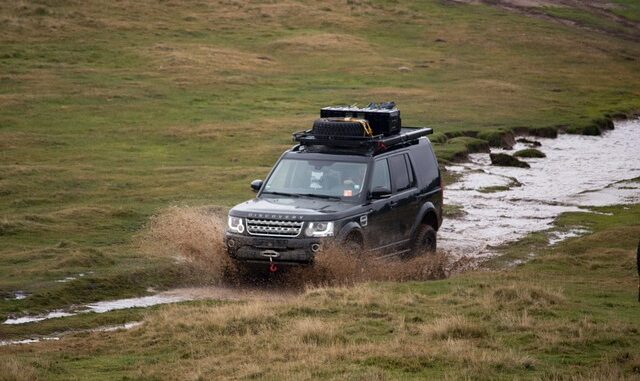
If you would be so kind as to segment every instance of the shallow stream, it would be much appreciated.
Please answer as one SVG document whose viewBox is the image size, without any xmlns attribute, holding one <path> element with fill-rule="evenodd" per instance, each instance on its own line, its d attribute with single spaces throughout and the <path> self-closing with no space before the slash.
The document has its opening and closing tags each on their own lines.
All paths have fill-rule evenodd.
<svg viewBox="0 0 640 381">
<path fill-rule="evenodd" d="M 447 170 L 460 175 L 459 181 L 445 187 L 445 204 L 462 206 L 462 213 L 458 218 L 446 218 L 439 233 L 439 246 L 450 254 L 475 257 L 493 255 L 492 248 L 519 239 L 532 232 L 550 229 L 553 221 L 560 213 L 572 211 L 589 211 L 589 207 L 640 202 L 640 181 L 627 181 L 640 177 L 640 120 L 615 122 L 615 129 L 598 137 L 564 134 L 555 139 L 546 138 L 528 139 L 540 142 L 541 146 L 536 148 L 546 154 L 546 158 L 524 159 L 531 168 L 503 167 L 493 166 L 487 153 L 471 154 L 467 163 L 448 166 Z M 550 243 L 588 232 L 582 227 L 576 226 L 571 232 L 549 232 Z M 513 153 L 520 149 L 529 148 L 529 144 L 517 143 L 513 150 L 491 149 L 492 153 Z"/>
</svg>

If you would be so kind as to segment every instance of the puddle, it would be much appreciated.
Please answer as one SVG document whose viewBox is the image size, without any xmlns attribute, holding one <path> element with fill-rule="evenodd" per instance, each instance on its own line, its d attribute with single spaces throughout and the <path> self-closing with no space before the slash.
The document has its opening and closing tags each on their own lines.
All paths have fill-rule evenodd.
<svg viewBox="0 0 640 381">
<path fill-rule="evenodd" d="M 555 245 L 567 239 L 582 236 L 591 232 L 587 229 L 579 227 L 575 227 L 566 231 L 553 231 L 548 234 L 549 245 Z"/>
<path fill-rule="evenodd" d="M 488 153 L 471 154 L 469 163 L 447 166 L 447 170 L 460 174 L 460 181 L 445 187 L 445 203 L 462 206 L 464 213 L 460 217 L 446 219 L 439 233 L 439 247 L 455 256 L 463 254 L 479 258 L 492 255 L 492 248 L 519 239 L 532 232 L 546 230 L 552 227 L 553 220 L 562 212 L 587 211 L 589 207 L 640 202 L 640 182 L 627 181 L 640 176 L 640 161 L 637 156 L 640 145 L 640 120 L 616 122 L 615 129 L 597 137 L 561 134 L 557 139 L 535 138 L 542 144 L 538 149 L 546 154 L 547 158 L 523 159 L 531 165 L 530 169 L 492 166 Z M 492 153 L 506 153 L 511 154 L 520 149 L 528 148 L 529 144 L 517 143 L 513 150 L 492 149 Z M 550 240 L 554 243 L 570 237 L 560 235 Z"/>
<path fill-rule="evenodd" d="M 41 315 L 27 316 L 16 318 L 10 318 L 4 321 L 3 324 L 16 325 L 42 321 L 55 318 L 66 317 L 88 312 L 103 313 L 111 311 L 138 307 L 142 308 L 156 305 L 180 302 L 180 301 L 193 300 L 189 295 L 173 293 L 160 293 L 156 295 L 142 297 L 99 302 L 80 307 L 70 311 L 57 310 Z"/>
<path fill-rule="evenodd" d="M 24 291 L 18 290 L 19 291 L 12 292 L 9 297 L 6 297 L 5 300 L 22 300 L 27 298 L 30 294 Z"/>
<path fill-rule="evenodd" d="M 11 318 L 7 319 L 3 324 L 8 324 L 12 325 L 17 324 L 23 324 L 27 323 L 36 322 L 49 319 L 64 317 L 75 315 L 76 314 L 59 310 L 56 310 L 44 315 L 32 316 L 28 316 L 11 319 Z"/>
<path fill-rule="evenodd" d="M 144 323 L 140 321 L 135 321 L 123 324 L 106 326 L 89 329 L 67 331 L 54 336 L 37 337 L 25 339 L 0 341 L 0 346 L 27 344 L 31 344 L 46 341 L 56 341 L 61 339 L 61 337 L 71 334 L 101 332 L 112 332 L 120 330 L 129 330 L 140 326 Z"/>
<path fill-rule="evenodd" d="M 13 325 L 31 323 L 56 318 L 72 316 L 79 314 L 92 312 L 97 313 L 104 313 L 112 311 L 133 308 L 143 308 L 157 305 L 175 303 L 184 301 L 209 299 L 222 300 L 243 300 L 256 299 L 267 300 L 271 299 L 275 300 L 295 293 L 291 291 L 274 292 L 273 290 L 268 290 L 256 288 L 236 288 L 219 286 L 221 287 L 209 287 L 176 289 L 149 296 L 98 302 L 79 307 L 69 311 L 56 310 L 42 315 L 26 316 L 15 318 L 11 318 L 4 321 L 3 324 Z"/>
<path fill-rule="evenodd" d="M 40 342 L 45 341 L 55 341 L 59 340 L 59 337 L 46 337 L 42 338 L 32 338 L 28 339 L 12 340 L 0 340 L 0 346 L 14 345 L 27 344 L 31 344 Z"/>
<path fill-rule="evenodd" d="M 129 322 L 124 324 L 107 326 L 86 330 L 80 331 L 83 332 L 111 332 L 119 330 L 127 330 L 135 328 L 140 326 L 144 324 L 144 323 L 140 321 L 135 321 L 137 322 Z"/>
<path fill-rule="evenodd" d="M 81 312 L 88 312 L 103 313 L 111 311 L 132 308 L 136 307 L 141 308 L 162 304 L 174 303 L 183 301 L 190 300 L 186 295 L 167 295 L 162 293 L 155 295 L 142 297 L 99 302 L 87 305 L 85 310 Z"/>
<path fill-rule="evenodd" d="M 65 277 L 65 278 L 57 280 L 54 282 L 61 283 L 66 283 L 78 279 L 75 277 Z"/>
</svg>

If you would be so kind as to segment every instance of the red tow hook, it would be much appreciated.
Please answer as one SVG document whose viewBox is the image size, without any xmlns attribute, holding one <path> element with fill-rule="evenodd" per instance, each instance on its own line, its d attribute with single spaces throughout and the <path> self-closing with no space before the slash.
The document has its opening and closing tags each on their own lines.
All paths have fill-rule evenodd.
<svg viewBox="0 0 640 381">
<path fill-rule="evenodd" d="M 271 257 L 269 257 L 270 261 L 269 271 L 272 273 L 275 273 L 278 269 L 277 265 L 274 263 L 273 262 L 273 258 Z"/>
</svg>

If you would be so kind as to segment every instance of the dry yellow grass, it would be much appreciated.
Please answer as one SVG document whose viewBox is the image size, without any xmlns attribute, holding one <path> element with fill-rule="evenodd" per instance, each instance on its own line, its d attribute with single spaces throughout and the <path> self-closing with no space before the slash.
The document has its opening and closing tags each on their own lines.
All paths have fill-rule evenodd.
<svg viewBox="0 0 640 381">
<path fill-rule="evenodd" d="M 254 52 L 247 52 L 237 49 L 219 47 L 214 45 L 196 44 L 157 44 L 149 50 L 148 54 L 158 71 L 164 75 L 168 76 L 181 85 L 196 84 L 200 86 L 204 84 L 212 85 L 224 83 L 236 83 L 241 80 L 248 81 L 254 76 L 267 76 L 282 71 L 281 66 L 272 57 Z"/>
<path fill-rule="evenodd" d="M 163 343 L 166 336 L 171 338 L 171 345 L 181 349 L 175 354 L 183 358 L 179 367 L 158 364 L 151 374 L 192 379 L 216 377 L 281 379 L 289 377 L 306 380 L 316 378 L 319 371 L 325 372 L 334 364 L 342 364 L 346 359 L 353 364 L 366 364 L 382 366 L 388 364 L 415 371 L 444 363 L 463 363 L 465 371 L 458 374 L 471 374 L 497 368 L 517 370 L 536 367 L 537 361 L 528 355 L 495 347 L 490 331 L 465 317 L 457 315 L 440 317 L 423 323 L 408 322 L 402 314 L 393 316 L 386 313 L 403 307 L 407 299 L 364 285 L 352 287 L 310 289 L 304 294 L 279 302 L 261 301 L 213 307 L 205 305 L 183 306 L 167 306 L 147 318 L 143 327 L 114 338 L 118 341 L 136 340 L 140 343 Z M 352 331 L 354 320 L 367 321 L 362 315 L 350 313 L 351 319 L 342 314 L 331 317 L 320 315 L 327 307 L 340 311 L 357 307 L 362 311 L 378 311 L 384 322 L 385 316 L 394 333 L 382 337 L 362 335 Z M 327 379 L 340 379 L 340 369 L 324 374 Z M 297 316 L 291 311 L 309 311 L 309 316 Z"/>
<path fill-rule="evenodd" d="M 289 37 L 276 40 L 270 46 L 275 49 L 283 49 L 295 54 L 305 53 L 324 54 L 329 51 L 334 54 L 349 54 L 353 55 L 360 54 L 367 54 L 367 59 L 371 58 L 371 52 L 376 50 L 365 39 L 346 34 L 326 33 L 316 33 L 314 34 L 306 34 Z"/>
<path fill-rule="evenodd" d="M 463 316 L 447 316 L 438 319 L 431 323 L 420 326 L 420 330 L 427 336 L 435 339 L 444 340 L 475 339 L 485 337 L 488 333 L 486 327 L 474 322 L 471 322 Z"/>
<path fill-rule="evenodd" d="M 12 356 L 8 357 L 4 357 L 0 358 L 0 381 L 35 381 L 39 379 L 37 372 L 33 367 L 20 360 L 17 357 Z"/>
</svg>

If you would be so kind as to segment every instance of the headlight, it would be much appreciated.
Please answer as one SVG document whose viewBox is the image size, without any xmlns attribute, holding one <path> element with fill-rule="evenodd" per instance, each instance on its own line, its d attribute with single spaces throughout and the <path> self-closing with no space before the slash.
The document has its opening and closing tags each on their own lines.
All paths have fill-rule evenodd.
<svg viewBox="0 0 640 381">
<path fill-rule="evenodd" d="M 304 233 L 309 237 L 324 237 L 333 236 L 334 232 L 334 222 L 310 222 Z"/>
<path fill-rule="evenodd" d="M 228 227 L 231 232 L 239 233 L 243 233 L 245 229 L 243 222 L 243 219 L 238 217 L 228 216 Z"/>
</svg>

